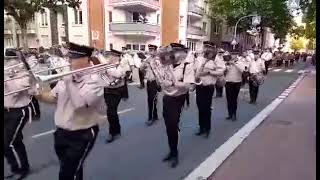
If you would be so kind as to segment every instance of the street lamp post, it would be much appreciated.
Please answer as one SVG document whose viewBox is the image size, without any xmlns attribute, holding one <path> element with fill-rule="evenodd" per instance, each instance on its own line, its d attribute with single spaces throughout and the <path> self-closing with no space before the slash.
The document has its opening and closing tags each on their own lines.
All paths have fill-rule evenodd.
<svg viewBox="0 0 320 180">
<path fill-rule="evenodd" d="M 237 31 L 237 27 L 240 21 L 243 19 L 250 17 L 257 17 L 257 14 L 253 14 L 245 16 L 244 16 L 238 19 L 238 21 L 236 23 L 235 27 L 233 41 L 232 39 L 231 45 L 233 45 L 233 48 L 234 50 L 237 43 L 236 39 Z"/>
</svg>

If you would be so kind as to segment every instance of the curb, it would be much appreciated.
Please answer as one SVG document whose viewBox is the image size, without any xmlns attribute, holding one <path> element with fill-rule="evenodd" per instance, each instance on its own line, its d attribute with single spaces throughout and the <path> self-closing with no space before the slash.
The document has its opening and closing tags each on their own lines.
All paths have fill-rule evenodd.
<svg viewBox="0 0 320 180">
<path fill-rule="evenodd" d="M 308 73 L 302 73 L 287 89 L 283 91 L 281 95 L 277 97 L 267 106 L 262 110 L 246 124 L 240 129 L 231 137 L 223 144 L 219 147 L 205 160 L 182 180 L 205 180 L 209 178 L 224 161 L 228 158 L 251 133 L 257 127 L 281 104 L 291 93 L 297 86 L 306 75 Z"/>
</svg>

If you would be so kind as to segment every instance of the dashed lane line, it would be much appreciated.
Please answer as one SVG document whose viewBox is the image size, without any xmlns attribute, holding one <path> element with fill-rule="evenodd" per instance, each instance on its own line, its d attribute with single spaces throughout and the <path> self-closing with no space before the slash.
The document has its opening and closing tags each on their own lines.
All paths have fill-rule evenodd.
<svg viewBox="0 0 320 180">
<path fill-rule="evenodd" d="M 55 132 L 55 129 L 54 129 L 41 133 L 37 134 L 32 136 L 32 138 L 37 138 L 47 135 L 51 134 Z M 119 113 L 117 114 L 121 114 L 132 111 L 136 108 L 129 108 L 127 109 L 125 109 L 117 112 Z"/>
</svg>

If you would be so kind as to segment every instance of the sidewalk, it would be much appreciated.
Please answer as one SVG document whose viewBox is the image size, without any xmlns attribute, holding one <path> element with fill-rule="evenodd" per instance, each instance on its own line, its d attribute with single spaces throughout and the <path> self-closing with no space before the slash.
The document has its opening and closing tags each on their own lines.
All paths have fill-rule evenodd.
<svg viewBox="0 0 320 180">
<path fill-rule="evenodd" d="M 309 74 L 302 80 L 295 90 L 290 94 L 286 100 L 282 102 L 263 123 L 252 132 L 249 136 L 235 151 L 208 179 L 211 180 L 316 180 L 316 141 L 315 137 L 316 125 L 316 78 L 314 74 Z"/>
</svg>

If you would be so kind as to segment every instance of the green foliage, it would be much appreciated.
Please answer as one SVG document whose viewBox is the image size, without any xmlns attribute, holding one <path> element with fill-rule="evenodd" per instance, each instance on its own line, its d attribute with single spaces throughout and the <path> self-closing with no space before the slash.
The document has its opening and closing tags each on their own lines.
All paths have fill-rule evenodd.
<svg viewBox="0 0 320 180">
<path fill-rule="evenodd" d="M 301 37 L 306 37 L 306 30 L 304 26 L 294 26 L 289 32 L 291 36 L 292 37 L 296 39 L 300 38 Z"/>
<path fill-rule="evenodd" d="M 275 34 L 275 38 L 285 38 L 285 37 L 289 31 L 293 24 L 293 18 L 288 9 L 286 0 L 209 0 L 210 8 L 210 17 L 216 17 L 223 18 L 227 20 L 228 24 L 234 26 L 236 21 L 241 17 L 247 15 L 252 14 L 256 12 L 261 18 L 261 27 L 270 27 Z M 251 23 L 251 19 L 247 18 L 240 22 L 239 27 L 244 30 L 248 28 Z"/>
<path fill-rule="evenodd" d="M 316 37 L 316 0 L 300 0 L 300 6 L 304 16 L 303 17 L 303 22 L 306 23 L 306 38 L 311 39 L 315 39 Z"/>
<path fill-rule="evenodd" d="M 290 43 L 291 46 L 291 50 L 292 48 L 295 52 L 296 51 L 300 50 L 304 48 L 304 40 L 301 38 L 297 38 L 299 39 L 292 39 L 291 44 Z"/>
<path fill-rule="evenodd" d="M 307 49 L 312 50 L 316 49 L 316 43 L 314 39 L 310 39 L 307 45 Z"/>
</svg>

